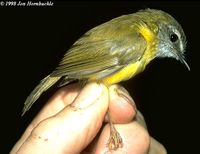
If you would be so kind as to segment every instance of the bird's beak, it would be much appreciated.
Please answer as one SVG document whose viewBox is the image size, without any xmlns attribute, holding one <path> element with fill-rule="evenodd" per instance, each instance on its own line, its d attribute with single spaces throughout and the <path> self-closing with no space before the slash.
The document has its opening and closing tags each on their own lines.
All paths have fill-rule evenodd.
<svg viewBox="0 0 200 154">
<path fill-rule="evenodd" d="M 183 55 L 179 52 L 176 52 L 177 58 L 179 61 L 180 59 L 180 62 L 186 66 L 188 70 L 189 71 L 190 71 L 190 67 L 189 66 L 185 60 Z"/>
</svg>

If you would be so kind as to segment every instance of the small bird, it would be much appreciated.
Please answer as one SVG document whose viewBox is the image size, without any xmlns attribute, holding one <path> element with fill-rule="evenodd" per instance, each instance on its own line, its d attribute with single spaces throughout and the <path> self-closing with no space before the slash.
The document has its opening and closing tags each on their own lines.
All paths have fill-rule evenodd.
<svg viewBox="0 0 200 154">
<path fill-rule="evenodd" d="M 178 60 L 185 65 L 190 71 L 190 69 L 184 58 L 184 54 L 186 46 L 186 37 L 180 24 L 170 15 L 164 11 L 152 9 L 144 9 L 132 14 L 125 15 L 115 18 L 96 27 L 90 30 L 77 40 L 66 53 L 56 69 L 42 80 L 35 88 L 27 98 L 25 102 L 22 114 L 23 115 L 30 109 L 33 104 L 40 96 L 44 92 L 57 82 L 59 86 L 63 86 L 75 80 L 81 81 L 85 83 L 90 82 L 101 82 L 107 86 L 127 80 L 133 77 L 140 72 L 143 71 L 149 62 L 158 57 L 170 57 Z M 114 140 L 114 145 L 110 145 L 111 149 L 118 148 L 118 144 Z"/>
</svg>

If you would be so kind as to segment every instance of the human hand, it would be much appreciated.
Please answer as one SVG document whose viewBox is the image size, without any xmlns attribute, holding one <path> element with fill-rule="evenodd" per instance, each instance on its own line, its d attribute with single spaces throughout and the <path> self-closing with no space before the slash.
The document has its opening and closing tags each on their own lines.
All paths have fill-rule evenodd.
<svg viewBox="0 0 200 154">
<path fill-rule="evenodd" d="M 128 94 L 122 87 L 115 85 L 108 88 L 101 84 L 89 83 L 83 89 L 77 84 L 72 84 L 62 88 L 48 101 L 46 105 L 30 124 L 20 139 L 12 149 L 11 154 L 19 153 L 20 154 L 39 154 L 44 153 L 51 154 L 61 154 L 68 153 L 66 154 L 87 153 L 109 153 L 107 145 L 110 133 L 110 128 L 108 124 L 104 125 L 103 121 L 107 121 L 106 114 L 109 108 L 110 117 L 115 124 L 115 127 L 120 134 L 123 140 L 123 146 L 112 153 L 121 153 L 142 154 L 146 153 L 155 154 L 166 154 L 164 147 L 156 141 L 149 137 L 149 135 L 145 128 L 145 122 L 139 111 L 136 115 L 134 102 Z M 122 93 L 130 99 L 125 99 L 116 93 L 116 89 Z"/>
</svg>

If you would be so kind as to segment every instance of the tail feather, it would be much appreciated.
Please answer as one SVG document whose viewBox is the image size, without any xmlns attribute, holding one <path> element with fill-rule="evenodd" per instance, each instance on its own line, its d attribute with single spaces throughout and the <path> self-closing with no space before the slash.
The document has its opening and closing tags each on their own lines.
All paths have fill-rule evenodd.
<svg viewBox="0 0 200 154">
<path fill-rule="evenodd" d="M 41 94 L 47 90 L 57 82 L 61 77 L 50 77 L 50 75 L 49 75 L 42 80 L 41 81 L 34 89 L 27 98 L 24 104 L 24 107 L 22 112 L 22 116 L 29 110 L 34 103 L 40 96 Z"/>
</svg>

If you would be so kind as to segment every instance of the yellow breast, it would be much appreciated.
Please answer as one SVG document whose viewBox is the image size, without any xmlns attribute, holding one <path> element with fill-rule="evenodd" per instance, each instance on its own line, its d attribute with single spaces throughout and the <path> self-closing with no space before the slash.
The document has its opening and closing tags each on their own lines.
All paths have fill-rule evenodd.
<svg viewBox="0 0 200 154">
<path fill-rule="evenodd" d="M 144 26 L 140 26 L 139 29 L 139 31 L 143 36 L 147 42 L 147 47 L 144 53 L 144 54 L 140 60 L 133 63 L 131 63 L 126 66 L 122 69 L 116 73 L 112 75 L 107 77 L 102 80 L 104 84 L 109 85 L 113 84 L 118 83 L 121 81 L 124 81 L 129 79 L 145 69 L 146 65 L 153 59 L 154 59 L 156 51 L 155 52 L 155 48 L 157 41 L 155 40 L 157 40 L 154 33 L 148 29 L 148 28 Z"/>
<path fill-rule="evenodd" d="M 121 81 L 124 81 L 129 79 L 136 74 L 137 74 L 138 68 L 139 68 L 141 64 L 140 65 L 140 61 L 139 61 L 135 63 L 132 63 L 128 65 L 116 73 L 102 80 L 104 84 L 109 85 L 113 84 L 118 83 Z"/>
</svg>

